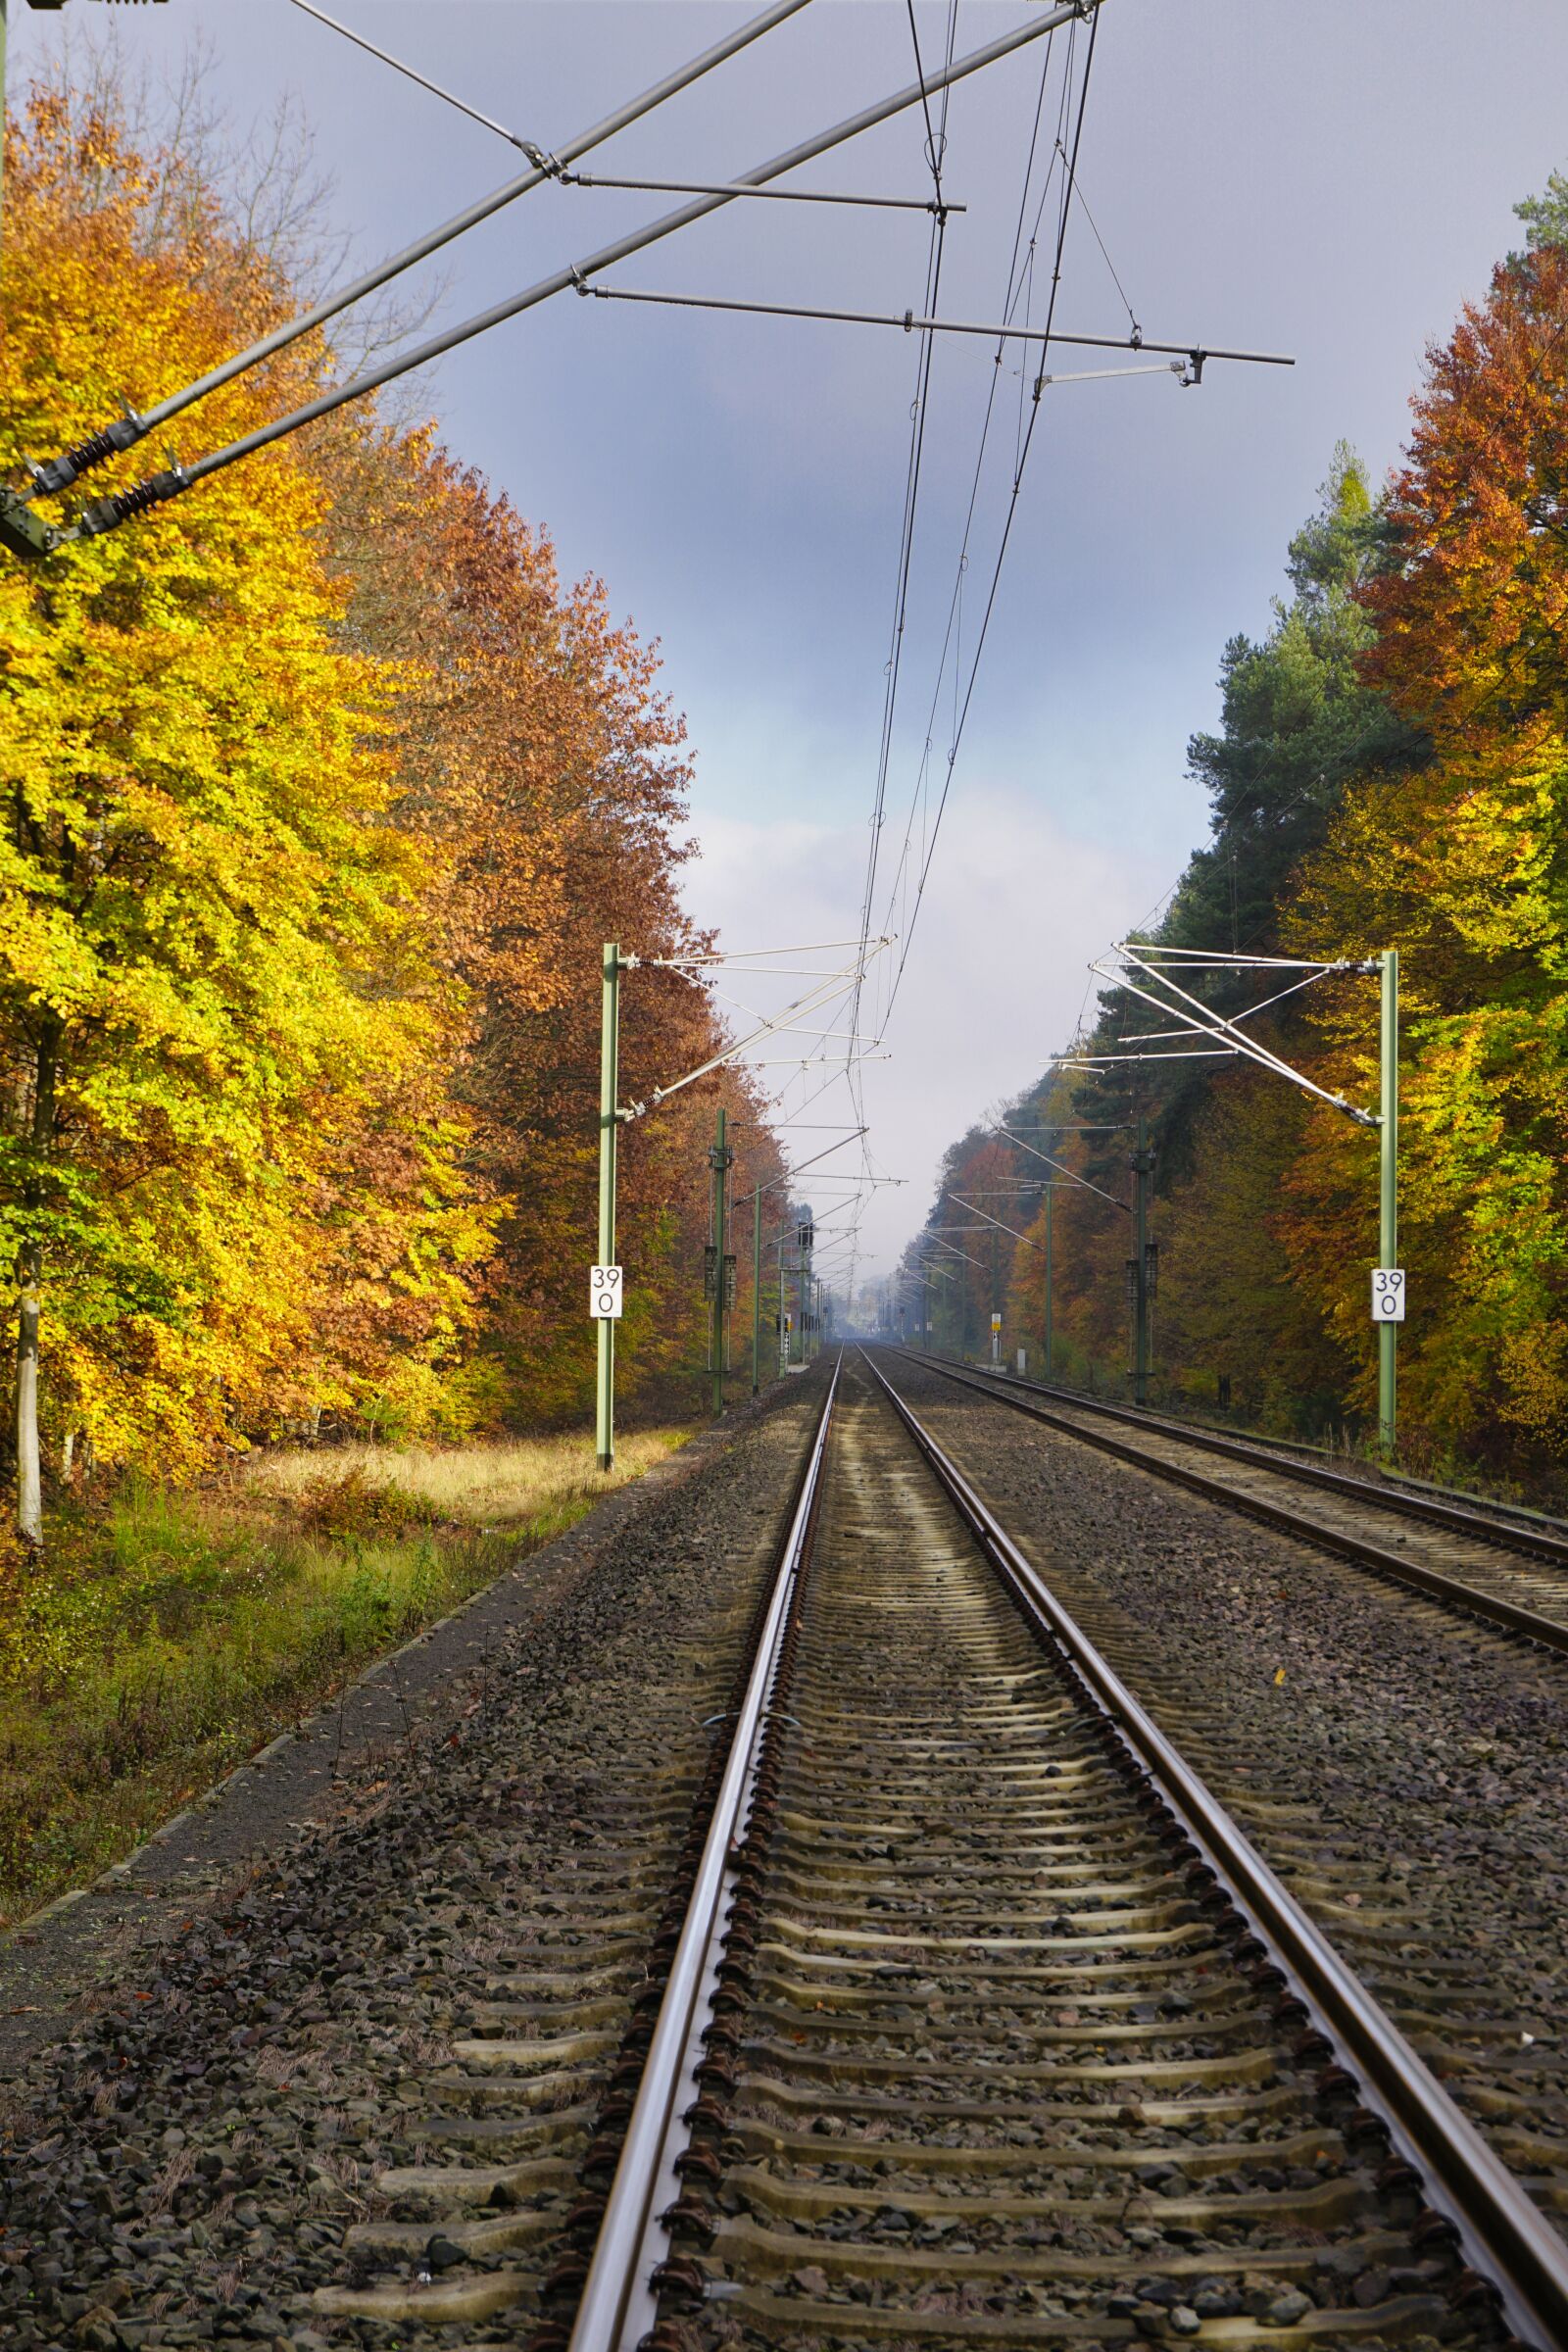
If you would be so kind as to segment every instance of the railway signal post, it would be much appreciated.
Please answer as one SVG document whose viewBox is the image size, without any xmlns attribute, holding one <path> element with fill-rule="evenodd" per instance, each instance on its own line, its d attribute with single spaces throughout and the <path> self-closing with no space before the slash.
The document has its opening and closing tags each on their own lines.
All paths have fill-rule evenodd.
<svg viewBox="0 0 1568 2352">
<path fill-rule="evenodd" d="M 755 1398 L 760 1393 L 760 1374 L 761 1308 L 761 1255 L 762 1222 L 761 1210 L 762 1189 L 760 1182 L 754 1191 L 753 1273 L 752 1395 Z"/>
<path fill-rule="evenodd" d="M 1147 1404 L 1150 1361 L 1149 1331 L 1150 1272 L 1148 1218 L 1150 1181 L 1154 1157 L 1148 1145 L 1147 1118 L 1140 1112 L 1137 1128 L 1137 1147 L 1130 1163 L 1135 1177 L 1135 1227 L 1133 1258 L 1129 1261 L 1134 1326 L 1134 1401 L 1141 1406 Z"/>
<path fill-rule="evenodd" d="M 713 1240 L 710 1341 L 712 1387 L 712 1410 L 715 1420 L 724 1412 L 724 1326 L 728 1270 L 725 1250 L 725 1197 L 727 1173 L 735 1156 L 726 1142 L 726 1111 L 722 1105 L 716 1110 L 715 1139 L 708 1156 L 713 1173 L 712 1222 Z"/>
<path fill-rule="evenodd" d="M 599 1180 L 599 1266 L 609 1268 L 615 1264 L 616 1166 L 619 1115 L 618 1101 L 618 1007 L 620 973 L 624 967 L 617 943 L 604 943 L 602 960 L 602 1009 Z M 614 1318 L 597 1314 L 596 1450 L 599 1469 L 608 1473 L 613 1466 L 613 1414 Z"/>
<path fill-rule="evenodd" d="M 1397 1133 L 1398 951 L 1387 950 L 1380 956 L 1380 1184 L 1379 1275 L 1397 1272 Z M 1396 1328 L 1405 1308 L 1402 1274 L 1397 1282 L 1385 1285 L 1374 1279 L 1373 1310 L 1378 1324 L 1378 1400 L 1380 1448 L 1387 1454 L 1394 1450 L 1396 1435 Z"/>
</svg>

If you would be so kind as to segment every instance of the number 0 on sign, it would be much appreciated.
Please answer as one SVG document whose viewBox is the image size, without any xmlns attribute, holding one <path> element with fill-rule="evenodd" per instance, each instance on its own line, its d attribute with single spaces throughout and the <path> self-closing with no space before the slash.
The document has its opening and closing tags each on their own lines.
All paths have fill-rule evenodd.
<svg viewBox="0 0 1568 2352">
<path fill-rule="evenodd" d="M 1372 1316 L 1375 1324 L 1401 1322 L 1405 1319 L 1405 1270 L 1394 1268 L 1377 1268 L 1372 1270 Z"/>
<path fill-rule="evenodd" d="M 596 1265 L 591 1268 L 591 1317 L 597 1320 L 621 1318 L 623 1294 L 622 1269 L 619 1265 Z"/>
</svg>

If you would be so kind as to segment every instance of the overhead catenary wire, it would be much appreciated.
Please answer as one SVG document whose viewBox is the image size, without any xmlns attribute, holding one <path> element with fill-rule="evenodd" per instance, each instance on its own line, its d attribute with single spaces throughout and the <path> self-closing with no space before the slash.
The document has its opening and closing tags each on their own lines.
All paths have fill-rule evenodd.
<svg viewBox="0 0 1568 2352">
<path fill-rule="evenodd" d="M 892 626 L 860 922 L 862 964 L 850 1010 L 851 1031 L 858 1030 L 863 984 L 863 943 L 868 940 L 873 913 L 878 857 L 897 707 L 930 390 L 933 342 L 930 333 L 923 335 L 916 374 Z M 927 156 L 939 206 L 942 198 L 941 168 L 946 141 L 947 89 L 943 90 L 943 122 L 940 147 L 932 123 L 912 0 L 907 0 L 909 26 L 926 128 Z M 939 296 L 945 241 L 946 214 L 938 210 L 927 258 L 926 308 L 933 311 Z M 950 12 L 947 63 L 951 65 L 956 24 L 956 6 Z"/>
<path fill-rule="evenodd" d="M 888 904 L 897 905 L 910 855 L 916 818 L 926 815 L 929 764 L 937 713 L 950 649 L 954 654 L 954 733 L 957 729 L 963 587 L 968 565 L 968 555 L 996 402 L 1004 343 L 999 339 L 995 352 L 944 636 L 934 679 L 923 749 Z M 1029 274 L 1018 267 L 1055 43 L 1054 34 L 1047 44 L 1034 110 L 1002 307 L 1004 320 L 1010 322 Z M 1041 192 L 1035 234 L 1051 184 L 1060 141 L 1058 134 Z M 1069 30 L 1066 69 L 1063 76 L 1062 107 L 1065 111 L 1072 73 L 1073 33 Z M 1028 249 L 1032 258 L 1034 237 Z"/>
<path fill-rule="evenodd" d="M 734 198 L 725 193 L 700 198 L 553 272 L 528 287 L 307 403 L 282 417 L 210 453 L 189 468 L 175 466 L 129 490 L 88 505 L 74 534 L 93 537 L 193 487 L 199 481 L 415 369 L 571 287 L 584 286 L 589 277 L 719 210 Z M 738 178 L 745 184 L 763 184 L 901 113 L 921 99 L 922 84 L 904 88 L 789 148 Z M 1007 57 L 1088 7 L 1097 13 L 1104 0 L 1066 0 L 1042 18 L 1016 26 L 943 69 L 943 83 L 958 81 Z M 779 11 L 805 4 L 805 0 L 779 0 Z"/>
<path fill-rule="evenodd" d="M 1015 469 L 992 575 L 930 839 L 922 864 L 897 968 L 881 1025 L 884 1033 L 900 989 L 952 786 L 954 772 L 989 631 L 1015 516 L 1026 465 L 1040 414 L 1038 399 L 1030 411 L 1028 426 Z M 1062 260 L 1098 35 L 1099 12 L 1090 22 L 1090 34 L 1059 215 L 1046 322 L 1048 345 L 1059 292 Z"/>
</svg>

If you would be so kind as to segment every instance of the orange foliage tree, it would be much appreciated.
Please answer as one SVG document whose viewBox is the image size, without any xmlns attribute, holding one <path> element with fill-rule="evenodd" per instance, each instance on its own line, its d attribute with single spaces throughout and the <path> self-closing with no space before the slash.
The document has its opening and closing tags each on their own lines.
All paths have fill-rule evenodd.
<svg viewBox="0 0 1568 2352">
<path fill-rule="evenodd" d="M 1497 268 L 1487 302 L 1467 308 L 1447 344 L 1431 354 L 1407 457 L 1388 506 L 1394 562 L 1364 592 L 1377 630 L 1364 674 L 1431 738 L 1431 760 L 1352 791 L 1324 852 L 1303 870 L 1293 916 L 1297 933 L 1330 954 L 1398 947 L 1405 1008 L 1400 1245 L 1411 1270 L 1411 1316 L 1401 1340 L 1407 1405 L 1436 1440 L 1517 1464 L 1561 1454 L 1568 1418 L 1568 1004 L 1562 961 L 1568 900 L 1568 252 L 1546 242 Z M 1364 1149 L 1315 1119 L 1310 1152 L 1295 1189 L 1292 1250 L 1332 1285 L 1331 1318 L 1347 1332 L 1365 1318 L 1362 1238 L 1370 1229 Z M 1366 1006 L 1344 995 L 1322 1022 L 1331 1068 L 1367 1092 L 1376 1056 Z"/>
</svg>

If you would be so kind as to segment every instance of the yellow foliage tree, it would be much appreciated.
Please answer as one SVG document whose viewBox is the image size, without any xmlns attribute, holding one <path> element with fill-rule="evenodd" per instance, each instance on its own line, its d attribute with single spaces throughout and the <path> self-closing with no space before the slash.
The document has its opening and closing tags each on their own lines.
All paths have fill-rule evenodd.
<svg viewBox="0 0 1568 2352">
<path fill-rule="evenodd" d="M 452 996 L 432 966 L 424 909 L 433 853 L 392 822 L 392 769 L 382 742 L 398 673 L 341 641 L 346 589 L 329 574 L 320 544 L 327 496 L 307 456 L 291 443 L 220 475 L 195 499 L 36 567 L 0 572 L 0 1250 L 18 1277 L 23 1347 L 38 1310 L 49 1420 L 116 1458 L 179 1471 L 239 1426 L 365 1395 L 398 1362 L 438 1356 L 466 1320 L 468 1269 L 487 1248 L 486 1225 L 457 1168 L 464 1127 L 427 1076 L 444 1058 Z M 17 479 L 24 457 L 79 436 L 123 394 L 140 403 L 206 369 L 274 315 L 283 291 L 261 261 L 236 256 L 214 208 L 197 204 L 173 244 L 149 234 L 164 167 L 132 151 L 111 122 L 44 93 L 9 145 L 0 373 L 0 463 Z M 203 416 L 214 440 L 242 432 L 310 384 L 312 361 L 300 353 L 215 395 Z M 346 1254 L 360 1292 L 349 1342 L 322 1304 Z"/>
</svg>

